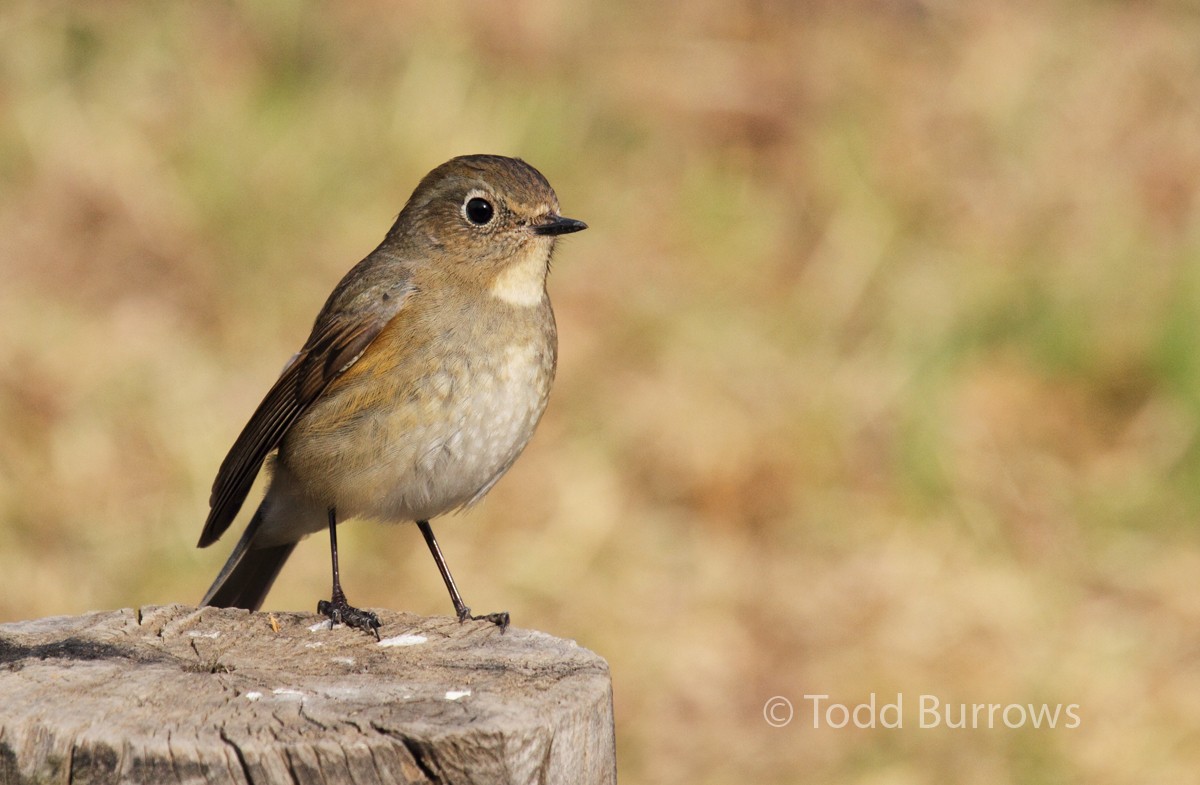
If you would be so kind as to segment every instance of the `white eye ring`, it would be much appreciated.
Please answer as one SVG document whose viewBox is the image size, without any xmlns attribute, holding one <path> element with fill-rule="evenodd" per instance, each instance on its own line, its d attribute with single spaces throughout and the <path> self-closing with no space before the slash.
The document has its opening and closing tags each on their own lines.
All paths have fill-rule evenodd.
<svg viewBox="0 0 1200 785">
<path fill-rule="evenodd" d="M 469 192 L 462 205 L 462 214 L 469 224 L 480 227 L 485 226 L 493 221 L 496 213 L 496 209 L 491 196 L 484 191 L 476 189 Z"/>
</svg>

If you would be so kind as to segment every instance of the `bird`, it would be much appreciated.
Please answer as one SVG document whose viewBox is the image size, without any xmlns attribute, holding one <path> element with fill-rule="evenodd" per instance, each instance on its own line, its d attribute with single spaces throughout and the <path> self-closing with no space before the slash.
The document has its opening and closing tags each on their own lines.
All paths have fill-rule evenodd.
<svg viewBox="0 0 1200 785">
<path fill-rule="evenodd" d="M 437 166 L 420 181 L 381 243 L 342 278 L 319 312 L 308 339 L 288 363 L 232 445 L 215 478 L 198 548 L 214 544 L 230 528 L 260 471 L 270 473 L 266 493 L 200 605 L 258 610 L 299 540 L 327 528 L 333 569 L 330 599 L 318 602 L 319 615 L 380 637 L 378 615 L 350 605 L 340 582 L 336 526 L 353 518 L 416 523 L 444 581 L 459 621 L 482 620 L 507 629 L 508 612 L 474 615 L 463 600 L 430 525 L 431 519 L 478 503 L 514 463 L 528 443 L 546 407 L 557 364 L 557 330 L 545 283 L 558 237 L 586 229 L 587 223 L 561 215 L 556 193 L 540 171 L 520 159 L 495 155 L 464 155 Z"/>
</svg>

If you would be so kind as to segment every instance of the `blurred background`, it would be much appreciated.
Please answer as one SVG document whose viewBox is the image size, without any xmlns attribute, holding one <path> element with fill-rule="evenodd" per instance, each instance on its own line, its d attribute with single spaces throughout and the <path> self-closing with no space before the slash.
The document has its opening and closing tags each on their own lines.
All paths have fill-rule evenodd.
<svg viewBox="0 0 1200 785">
<path fill-rule="evenodd" d="M 420 4 L 6 2 L 0 19 L 0 621 L 199 599 L 233 543 L 196 550 L 214 471 L 342 273 L 377 244 L 421 175 L 450 156 L 478 151 L 522 156 L 548 175 L 567 213 L 592 227 L 560 243 L 550 286 L 560 325 L 560 368 L 549 410 L 529 450 L 480 507 L 436 526 L 469 603 L 597 650 L 613 667 L 620 774 L 629 783 L 1137 783 L 1193 780 L 1200 764 L 1200 16 L 1185 2 L 780 2 Z M 444 588 L 415 528 L 354 524 L 342 528 L 346 591 L 363 605 L 449 614 Z M 917 729 L 916 701 L 923 693 L 950 704 L 1078 704 L 1079 728 Z M 327 542 L 307 540 L 285 570 L 267 607 L 309 610 L 328 591 Z M 850 704 L 906 700 L 904 730 L 813 727 L 808 693 Z M 795 722 L 770 728 L 762 707 L 774 695 L 794 701 Z"/>
</svg>

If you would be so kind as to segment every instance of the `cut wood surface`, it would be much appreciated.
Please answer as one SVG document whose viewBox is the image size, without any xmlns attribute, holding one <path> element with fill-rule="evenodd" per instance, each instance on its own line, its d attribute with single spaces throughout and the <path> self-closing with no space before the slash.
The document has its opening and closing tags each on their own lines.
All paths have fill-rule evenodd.
<svg viewBox="0 0 1200 785">
<path fill-rule="evenodd" d="M 578 645 L 535 631 L 512 628 L 503 633 L 492 624 L 380 611 L 382 643 L 358 630 L 330 626 L 314 614 L 266 613 L 172 605 L 51 618 L 0 625 L 0 783 L 531 783 L 614 783 L 616 778 L 610 675 L 604 659 Z"/>
</svg>

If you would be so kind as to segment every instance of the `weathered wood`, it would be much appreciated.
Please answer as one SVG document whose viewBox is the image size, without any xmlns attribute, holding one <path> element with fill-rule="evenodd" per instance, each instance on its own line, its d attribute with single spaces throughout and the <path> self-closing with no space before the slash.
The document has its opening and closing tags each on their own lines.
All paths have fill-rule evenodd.
<svg viewBox="0 0 1200 785">
<path fill-rule="evenodd" d="M 381 612 L 383 644 L 356 630 L 319 624 L 316 615 L 265 613 L 174 605 L 0 624 L 0 783 L 384 783 L 614 783 L 616 778 L 610 677 L 605 660 L 576 644 L 534 631 L 511 628 L 503 634 L 493 624 Z"/>
</svg>

